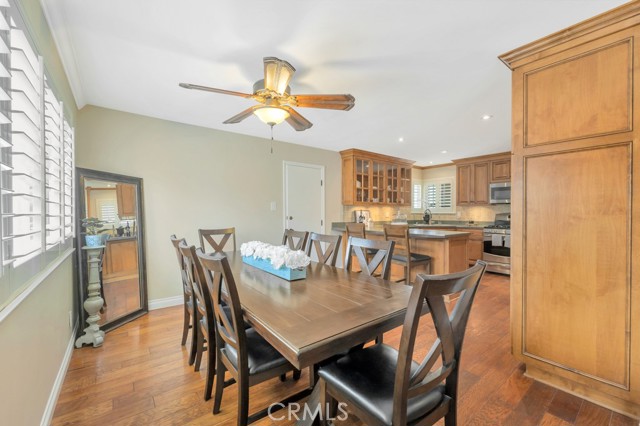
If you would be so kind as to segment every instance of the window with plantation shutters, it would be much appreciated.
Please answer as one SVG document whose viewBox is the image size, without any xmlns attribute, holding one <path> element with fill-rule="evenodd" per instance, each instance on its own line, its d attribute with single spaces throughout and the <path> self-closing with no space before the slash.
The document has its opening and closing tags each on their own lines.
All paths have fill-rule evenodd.
<svg viewBox="0 0 640 426">
<path fill-rule="evenodd" d="M 426 207 L 433 213 L 455 213 L 455 204 L 453 199 L 454 187 L 453 178 L 441 178 L 424 182 L 424 198 Z"/>
<path fill-rule="evenodd" d="M 74 219 L 73 179 L 74 157 L 73 129 L 65 118 L 63 105 L 56 95 L 52 82 L 46 79 L 43 61 L 31 44 L 23 23 L 14 3 L 0 0 L 0 259 L 0 320 L 17 302 L 11 303 L 34 282 L 41 282 L 41 276 L 46 276 L 57 260 L 61 261 L 72 252 L 74 231 L 73 227 Z"/>
<path fill-rule="evenodd" d="M 419 210 L 423 208 L 422 191 L 422 185 L 420 184 L 413 184 L 412 197 L 412 209 L 415 210 Z"/>
</svg>

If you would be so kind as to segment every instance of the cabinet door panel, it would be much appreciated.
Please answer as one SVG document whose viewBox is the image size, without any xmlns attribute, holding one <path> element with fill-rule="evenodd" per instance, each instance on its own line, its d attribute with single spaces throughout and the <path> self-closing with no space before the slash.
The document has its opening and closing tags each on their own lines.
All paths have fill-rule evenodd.
<svg viewBox="0 0 640 426">
<path fill-rule="evenodd" d="M 630 166 L 631 144 L 594 148 L 525 158 L 524 179 L 525 208 L 524 227 L 524 281 L 522 298 L 526 303 L 523 315 L 523 352 L 529 356 L 624 389 L 629 387 L 629 366 L 631 298 L 630 264 L 631 254 L 631 175 Z"/>
<path fill-rule="evenodd" d="M 468 165 L 461 165 L 457 167 L 457 205 L 463 205 L 471 203 L 471 186 L 472 182 L 471 180 L 472 166 L 467 164 Z"/>
<path fill-rule="evenodd" d="M 563 141 L 630 130 L 632 111 L 632 40 L 627 39 L 592 52 L 565 60 L 540 69 L 534 70 L 524 75 L 525 99 L 525 146 L 530 146 Z"/>
<path fill-rule="evenodd" d="M 475 163 L 473 169 L 473 199 L 472 201 L 476 204 L 488 204 L 489 200 L 489 163 Z"/>
<path fill-rule="evenodd" d="M 509 158 L 504 160 L 492 161 L 491 164 L 491 182 L 498 182 L 509 181 L 511 176 L 510 171 L 510 164 L 511 162 Z"/>
</svg>

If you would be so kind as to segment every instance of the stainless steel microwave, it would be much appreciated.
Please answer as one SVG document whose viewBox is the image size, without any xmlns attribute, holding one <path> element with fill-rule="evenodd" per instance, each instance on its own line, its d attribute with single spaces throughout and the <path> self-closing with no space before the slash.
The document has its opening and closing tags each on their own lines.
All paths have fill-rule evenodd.
<svg viewBox="0 0 640 426">
<path fill-rule="evenodd" d="M 489 186 L 490 204 L 510 204 L 511 198 L 511 187 L 510 182 L 506 182 L 502 183 L 491 183 Z"/>
</svg>

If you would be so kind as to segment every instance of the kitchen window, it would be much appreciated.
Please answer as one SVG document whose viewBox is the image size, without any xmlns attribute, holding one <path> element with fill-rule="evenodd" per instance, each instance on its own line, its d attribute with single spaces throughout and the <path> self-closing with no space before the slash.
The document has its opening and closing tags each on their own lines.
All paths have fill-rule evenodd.
<svg viewBox="0 0 640 426">
<path fill-rule="evenodd" d="M 428 208 L 433 213 L 442 214 L 455 213 L 455 200 L 453 199 L 454 189 L 454 178 L 439 178 L 430 180 L 424 182 L 424 192 L 425 208 Z"/>
<path fill-rule="evenodd" d="M 5 314 L 4 308 L 37 280 L 56 260 L 62 259 L 72 250 L 74 233 L 73 158 L 73 129 L 64 116 L 64 109 L 45 73 L 43 60 L 32 46 L 14 2 L 0 0 L 0 238 L 0 314 Z"/>
</svg>

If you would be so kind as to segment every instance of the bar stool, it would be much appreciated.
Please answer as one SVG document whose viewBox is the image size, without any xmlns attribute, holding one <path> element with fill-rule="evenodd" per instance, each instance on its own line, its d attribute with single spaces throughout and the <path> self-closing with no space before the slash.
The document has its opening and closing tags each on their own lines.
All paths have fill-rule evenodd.
<svg viewBox="0 0 640 426">
<path fill-rule="evenodd" d="M 403 266 L 405 271 L 404 278 L 397 281 L 398 282 L 404 281 L 406 285 L 411 285 L 411 271 L 414 266 L 425 265 L 426 274 L 431 274 L 431 257 L 423 254 L 412 253 L 411 251 L 408 225 L 403 225 L 385 224 L 384 231 L 385 240 L 390 241 L 395 241 L 396 245 L 394 254 L 392 257 L 392 261 Z"/>
</svg>

